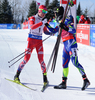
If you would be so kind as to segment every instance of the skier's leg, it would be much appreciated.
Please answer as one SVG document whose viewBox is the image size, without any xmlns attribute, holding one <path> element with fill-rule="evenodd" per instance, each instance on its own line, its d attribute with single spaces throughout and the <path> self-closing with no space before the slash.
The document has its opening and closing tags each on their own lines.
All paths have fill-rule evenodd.
<svg viewBox="0 0 95 100">
<path fill-rule="evenodd" d="M 67 85 L 66 84 L 69 70 L 68 66 L 69 60 L 70 62 L 70 57 L 68 52 L 67 52 L 65 48 L 64 47 L 62 59 L 63 61 L 63 65 L 62 63 L 63 67 L 63 73 L 62 82 L 58 85 L 53 87 L 56 89 L 66 89 Z"/>
<path fill-rule="evenodd" d="M 25 53 L 24 60 L 20 63 L 15 76 L 14 75 L 14 80 L 16 80 L 20 81 L 19 76 L 26 63 L 29 61 L 31 54 L 31 53 L 33 49 L 32 45 L 28 42 L 28 45 L 26 51 L 25 49 L 26 52 Z"/>
<path fill-rule="evenodd" d="M 62 66 L 63 64 L 63 77 L 67 77 L 69 72 L 68 63 L 69 65 L 70 58 L 69 54 L 66 50 L 64 47 L 62 59 L 63 63 Z"/>
<path fill-rule="evenodd" d="M 86 75 L 84 69 L 80 63 L 78 62 L 77 49 L 78 48 L 71 48 L 70 53 L 70 58 L 73 64 L 73 65 L 77 67 L 82 76 L 85 75 Z"/>
<path fill-rule="evenodd" d="M 71 51 L 69 52 L 73 52 L 69 54 L 71 54 L 70 57 L 72 62 L 75 67 L 76 65 L 77 70 L 78 69 L 82 76 L 84 84 L 83 82 L 83 85 L 82 90 L 85 90 L 88 86 L 89 84 L 90 86 L 90 83 L 87 77 L 83 67 L 82 66 L 78 61 L 77 50 L 77 48 L 71 48 Z"/>
<path fill-rule="evenodd" d="M 28 48 L 26 49 L 27 52 L 25 53 L 24 60 L 20 63 L 20 65 L 19 65 L 18 70 L 20 73 L 22 70 L 24 68 L 25 64 L 29 61 L 31 55 L 31 49 Z M 28 50 L 28 51 L 27 50 Z"/>
<path fill-rule="evenodd" d="M 43 55 L 44 57 L 43 53 L 43 49 L 42 40 L 40 40 L 40 45 L 37 46 L 36 49 L 39 62 L 40 63 L 43 75 L 43 82 L 47 82 L 48 81 L 47 78 L 46 66 L 44 62 Z"/>
</svg>

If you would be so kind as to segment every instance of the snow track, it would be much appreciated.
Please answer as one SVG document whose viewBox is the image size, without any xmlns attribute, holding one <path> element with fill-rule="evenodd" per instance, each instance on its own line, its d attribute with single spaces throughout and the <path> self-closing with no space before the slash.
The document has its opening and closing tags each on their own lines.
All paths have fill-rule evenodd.
<svg viewBox="0 0 95 100">
<path fill-rule="evenodd" d="M 61 43 L 60 46 L 57 61 L 56 66 L 55 73 L 52 73 L 50 68 L 49 67 L 48 73 L 49 87 L 43 92 L 41 92 L 41 91 L 43 84 L 43 80 L 41 68 L 37 58 L 37 55 L 35 49 L 34 49 L 30 59 L 28 63 L 25 66 L 21 73 L 20 78 L 21 82 L 30 87 L 33 88 L 37 89 L 37 91 L 33 91 L 26 88 L 18 85 L 14 83 L 8 81 L 3 78 L 6 78 L 13 79 L 19 64 L 22 60 L 21 60 L 18 62 L 13 66 L 12 65 L 10 69 L 8 66 L 12 63 L 7 64 L 9 63 L 7 62 L 24 51 L 27 45 L 27 42 L 28 30 L 9 30 L 5 29 L 7 30 L 0 30 L 0 100 L 94 100 L 95 98 L 95 47 L 92 47 L 80 44 L 79 45 L 78 47 L 79 51 L 78 50 L 79 60 L 80 64 L 82 64 L 89 79 L 91 83 L 91 84 L 85 91 L 81 91 L 81 88 L 83 84 L 83 81 L 80 74 L 77 69 L 77 68 L 74 67 L 70 61 L 69 68 L 69 74 L 67 82 L 67 89 L 64 90 L 64 89 L 61 90 L 55 89 L 52 87 L 61 83 L 62 71 L 62 56 L 63 46 Z M 54 46 L 56 39 L 56 37 L 55 36 L 51 36 L 50 38 L 43 42 L 44 48 L 44 59 L 46 64 L 46 66 L 48 62 Z M 45 35 L 43 35 L 44 37 L 43 39 L 47 37 L 49 37 Z"/>
</svg>

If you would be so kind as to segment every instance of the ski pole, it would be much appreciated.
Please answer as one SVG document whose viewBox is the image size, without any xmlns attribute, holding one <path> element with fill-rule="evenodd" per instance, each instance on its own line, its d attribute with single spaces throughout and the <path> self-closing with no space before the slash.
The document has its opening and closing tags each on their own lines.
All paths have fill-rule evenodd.
<svg viewBox="0 0 95 100">
<path fill-rule="evenodd" d="M 51 55 L 47 66 L 47 71 L 48 71 L 50 64 L 52 60 L 53 57 L 54 59 L 54 54 L 56 46 L 57 45 L 55 45 Z M 52 71 L 52 68 L 51 69 Z"/>
<path fill-rule="evenodd" d="M 12 59 L 9 61 L 7 62 L 9 63 L 16 59 L 17 58 L 22 55 L 26 52 L 29 50 L 27 50 L 25 51 Z M 42 41 L 43 42 L 48 39 L 51 35 L 49 36 Z M 40 44 L 40 43 L 39 42 L 39 44 Z M 38 44 L 37 43 L 37 45 L 38 45 Z"/>
<path fill-rule="evenodd" d="M 14 58 L 12 60 L 8 61 L 8 63 L 12 62 L 14 60 L 26 52 L 28 50 L 25 51 Z"/>
<path fill-rule="evenodd" d="M 57 58 L 58 50 L 61 36 L 61 33 L 62 29 L 60 27 L 59 32 L 59 34 L 55 45 L 53 50 L 49 61 L 48 64 L 47 68 L 49 68 L 49 66 L 51 62 L 51 61 L 53 57 L 52 67 L 51 68 L 51 72 L 53 69 L 53 73 L 55 68 Z M 68 0 L 65 11 L 62 21 L 63 22 L 64 22 L 67 14 L 66 12 L 68 8 L 68 4 L 70 0 Z"/>
<path fill-rule="evenodd" d="M 50 64 L 54 55 L 54 54 L 55 46 L 50 57 L 49 61 L 47 65 L 46 71 L 48 71 Z"/>
<path fill-rule="evenodd" d="M 58 50 L 59 48 L 60 39 L 59 39 L 56 46 L 54 54 L 53 59 L 51 70 L 52 72 L 52 69 L 54 73 L 56 63 Z"/>
<path fill-rule="evenodd" d="M 52 69 L 51 69 L 53 72 L 53 74 L 55 69 L 57 57 L 58 53 L 59 46 L 60 44 L 60 42 L 62 30 L 60 27 L 59 32 L 59 34 L 57 39 L 56 46 L 53 59 L 52 65 Z M 70 0 L 68 0 L 67 4 L 64 15 L 62 21 L 63 22 L 64 22 L 69 11 L 68 5 Z M 66 14 L 66 12 L 67 12 L 67 13 Z"/>
<path fill-rule="evenodd" d="M 23 56 L 19 58 L 19 59 L 9 66 L 9 68 L 19 61 L 21 59 L 26 55 L 28 54 L 28 52 L 25 54 L 24 54 L 25 52 L 28 51 L 27 49 L 26 51 L 20 54 L 18 57 L 21 56 L 23 54 L 25 55 L 23 55 Z M 51 36 L 52 35 L 49 36 L 42 41 L 43 42 Z M 14 60 L 13 58 L 14 61 L 17 57 L 16 56 Z M 39 42 L 39 44 L 40 44 L 40 43 Z M 38 44 L 37 43 L 37 45 L 38 45 Z"/>
<path fill-rule="evenodd" d="M 8 67 L 10 68 L 12 66 L 21 59 L 26 55 L 24 55 L 12 64 Z"/>
<path fill-rule="evenodd" d="M 56 63 L 57 57 L 59 46 L 59 44 L 60 42 L 62 29 L 60 27 L 59 34 L 59 38 L 57 40 L 57 44 L 56 42 L 57 48 L 55 50 L 53 58 L 52 67 L 51 69 L 53 72 L 54 73 Z M 68 6 L 70 0 L 68 0 L 67 5 L 65 11 L 66 11 L 63 17 L 62 22 L 64 22 L 68 13 L 70 9 L 70 5 L 68 9 Z M 72 7 L 72 6 L 71 5 L 71 7 Z M 66 10 L 67 9 L 69 10 Z M 66 12 L 67 12 L 67 13 L 66 14 Z"/>
</svg>

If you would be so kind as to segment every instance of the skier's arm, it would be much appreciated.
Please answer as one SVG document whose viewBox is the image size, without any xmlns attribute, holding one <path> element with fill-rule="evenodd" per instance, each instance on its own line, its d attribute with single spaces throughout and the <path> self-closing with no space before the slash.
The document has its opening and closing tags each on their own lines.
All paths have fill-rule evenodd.
<svg viewBox="0 0 95 100">
<path fill-rule="evenodd" d="M 44 23 L 40 22 L 36 24 L 33 24 L 31 27 L 32 30 L 37 28 L 43 24 Z"/>
<path fill-rule="evenodd" d="M 43 30 L 43 32 L 47 35 L 53 35 L 55 34 L 51 32 L 47 29 L 46 25 Z"/>
<path fill-rule="evenodd" d="M 69 31 L 68 32 L 73 34 L 75 37 L 76 33 L 76 28 L 75 30 L 74 25 L 69 25 Z"/>
<path fill-rule="evenodd" d="M 53 28 L 47 23 L 44 25 L 47 27 L 50 32 L 56 34 L 54 33 L 58 32 L 59 28 L 57 25 L 55 28 Z"/>
<path fill-rule="evenodd" d="M 65 30 L 66 31 L 70 30 L 69 29 L 65 24 L 61 22 L 59 25 L 59 27 Z"/>
<path fill-rule="evenodd" d="M 36 17 L 32 16 L 29 22 L 30 23 L 30 27 L 32 30 L 37 28 L 41 26 L 41 25 L 45 23 L 44 21 L 38 22 L 40 23 L 35 24 L 35 18 Z"/>
</svg>

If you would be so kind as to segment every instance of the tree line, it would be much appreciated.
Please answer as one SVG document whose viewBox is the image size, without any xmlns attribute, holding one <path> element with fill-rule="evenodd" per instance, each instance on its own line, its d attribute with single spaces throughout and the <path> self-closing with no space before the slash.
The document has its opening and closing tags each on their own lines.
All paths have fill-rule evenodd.
<svg viewBox="0 0 95 100">
<path fill-rule="evenodd" d="M 23 3 L 24 2 L 20 2 L 23 0 L 0 0 L 0 23 L 14 23 L 19 24 L 17 23 L 22 23 L 29 17 L 36 14 L 38 9 L 38 6 L 36 1 L 35 0 L 31 0 L 31 2 L 28 1 Z M 45 4 L 43 4 L 47 7 L 48 11 L 48 14 L 46 15 L 48 19 L 54 16 L 53 12 L 53 8 L 55 8 L 55 7 L 60 5 L 60 2 L 57 0 L 53 0 L 50 4 L 50 1 L 49 0 L 45 0 Z"/>
<path fill-rule="evenodd" d="M 35 0 L 31 0 L 24 2 L 21 1 L 23 0 L 0 0 L 0 23 L 14 23 L 19 24 L 17 23 L 22 23 L 28 18 L 31 16 L 35 15 L 37 13 L 38 7 L 37 2 Z M 49 21 L 50 17 L 52 19 L 54 17 L 54 13 L 53 12 L 54 8 L 60 5 L 60 2 L 57 0 L 52 0 L 52 2 L 49 1 L 51 0 L 45 0 L 45 4 L 43 4 L 47 7 L 48 13 L 47 12 L 46 16 Z M 79 4 L 77 10 L 77 15 L 79 16 L 83 14 L 87 15 L 88 13 L 88 9 L 86 8 L 84 12 L 82 11 L 80 3 Z"/>
</svg>

